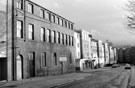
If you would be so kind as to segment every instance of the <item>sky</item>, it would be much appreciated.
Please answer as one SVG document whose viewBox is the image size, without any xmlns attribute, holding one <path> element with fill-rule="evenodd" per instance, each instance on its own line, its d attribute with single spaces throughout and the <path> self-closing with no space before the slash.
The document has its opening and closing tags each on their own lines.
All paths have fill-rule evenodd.
<svg viewBox="0 0 135 88">
<path fill-rule="evenodd" d="M 125 7 L 125 3 L 127 3 L 127 0 L 30 0 L 52 11 L 57 14 L 61 15 L 61 16 L 70 20 L 75 23 L 75 28 L 78 29 L 84 29 L 92 33 L 93 37 L 93 38 L 103 40 L 103 41 L 108 40 L 112 42 L 113 42 L 114 45 L 135 45 L 135 31 L 133 30 L 129 30 L 126 26 L 126 20 L 125 16 L 126 12 Z M 5 3 L 6 0 L 0 0 L 0 3 Z M 1 10 L 2 5 L 0 5 L 1 6 L 0 8 Z"/>
<path fill-rule="evenodd" d="M 135 45 L 135 31 L 131 30 L 128 30 L 127 26 L 126 28 L 126 20 L 125 13 L 126 15 L 125 5 L 127 2 L 127 0 L 32 0 L 35 2 L 56 13 L 74 22 L 75 24 L 75 28 L 78 29 L 84 29 L 92 33 L 94 39 L 100 39 L 104 41 L 107 40 L 111 41 L 116 45 Z"/>
</svg>

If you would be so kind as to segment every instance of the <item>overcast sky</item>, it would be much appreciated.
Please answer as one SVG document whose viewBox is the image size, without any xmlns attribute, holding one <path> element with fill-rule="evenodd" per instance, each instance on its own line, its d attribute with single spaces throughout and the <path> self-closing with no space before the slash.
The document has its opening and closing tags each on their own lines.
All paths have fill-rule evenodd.
<svg viewBox="0 0 135 88">
<path fill-rule="evenodd" d="M 90 31 L 91 29 L 94 37 L 95 38 L 105 40 L 109 40 L 113 42 L 115 44 L 131 44 L 135 45 L 135 32 L 133 31 L 128 30 L 125 24 L 125 3 L 127 3 L 127 0 L 32 0 L 35 2 L 56 13 L 74 22 L 77 29 L 84 29 Z"/>
<path fill-rule="evenodd" d="M 32 1 L 62 16 L 70 20 L 75 23 L 75 28 L 78 29 L 84 29 L 90 31 L 88 32 L 92 32 L 94 38 L 104 40 L 109 40 L 113 42 L 115 44 L 128 44 L 135 45 L 135 31 L 131 31 L 126 28 L 125 21 L 125 12 L 124 7 L 126 2 L 127 4 L 127 0 L 30 0 Z M 6 1 L 7 0 L 0 0 L 0 3 L 2 3 Z"/>
</svg>

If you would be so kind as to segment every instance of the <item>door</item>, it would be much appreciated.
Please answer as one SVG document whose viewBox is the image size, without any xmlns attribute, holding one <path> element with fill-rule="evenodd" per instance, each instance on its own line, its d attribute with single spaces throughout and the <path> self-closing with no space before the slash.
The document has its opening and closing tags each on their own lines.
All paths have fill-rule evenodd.
<svg viewBox="0 0 135 88">
<path fill-rule="evenodd" d="M 67 72 L 66 63 L 65 61 L 62 61 L 60 62 L 61 66 L 61 70 L 62 74 Z"/>
<path fill-rule="evenodd" d="M 7 58 L 0 58 L 0 81 L 8 80 L 7 79 Z"/>
<path fill-rule="evenodd" d="M 32 53 L 29 53 L 29 73 L 30 77 L 35 77 L 35 55 L 32 51 Z"/>
<path fill-rule="evenodd" d="M 17 63 L 16 67 L 17 71 L 16 69 L 17 73 L 17 80 L 21 80 L 22 78 L 22 59 L 23 59 L 21 55 L 18 55 L 17 58 L 16 65 Z"/>
</svg>

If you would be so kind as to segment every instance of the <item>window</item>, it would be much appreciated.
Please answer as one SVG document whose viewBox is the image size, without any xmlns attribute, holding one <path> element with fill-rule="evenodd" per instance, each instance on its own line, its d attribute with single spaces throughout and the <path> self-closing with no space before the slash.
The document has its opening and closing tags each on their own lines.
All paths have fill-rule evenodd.
<svg viewBox="0 0 135 88">
<path fill-rule="evenodd" d="M 55 15 L 52 15 L 52 22 L 56 23 L 55 22 Z"/>
<path fill-rule="evenodd" d="M 34 60 L 35 58 L 35 53 L 34 52 L 30 52 L 29 55 L 29 60 Z"/>
<path fill-rule="evenodd" d="M 51 13 L 47 11 L 46 12 L 46 19 L 50 21 L 51 21 Z"/>
<path fill-rule="evenodd" d="M 54 53 L 53 54 L 54 65 L 57 65 L 57 55 L 58 54 Z"/>
<path fill-rule="evenodd" d="M 44 10 L 42 8 L 40 11 L 40 17 L 43 18 L 44 18 Z"/>
<path fill-rule="evenodd" d="M 66 34 L 66 45 L 68 45 L 68 38 Z"/>
<path fill-rule="evenodd" d="M 64 34 L 64 43 L 66 46 L 66 34 Z"/>
<path fill-rule="evenodd" d="M 70 23 L 68 23 L 68 27 L 70 30 Z"/>
<path fill-rule="evenodd" d="M 69 62 L 71 65 L 72 61 L 72 54 L 70 52 Z"/>
<path fill-rule="evenodd" d="M 64 44 L 64 34 L 62 34 L 62 44 Z"/>
<path fill-rule="evenodd" d="M 52 31 L 51 34 L 52 39 L 52 43 L 56 42 L 55 41 L 55 31 Z"/>
<path fill-rule="evenodd" d="M 45 41 L 45 28 L 41 28 L 41 41 Z"/>
<path fill-rule="evenodd" d="M 67 21 L 65 21 L 65 27 L 67 27 Z"/>
<path fill-rule="evenodd" d="M 69 36 L 67 36 L 67 45 L 69 45 Z"/>
<path fill-rule="evenodd" d="M 62 33 L 60 33 L 60 42 L 62 45 Z"/>
<path fill-rule="evenodd" d="M 28 29 L 28 34 L 29 32 L 28 37 L 28 38 L 34 40 L 34 25 L 33 24 L 29 24 Z"/>
<path fill-rule="evenodd" d="M 60 24 L 60 20 L 58 16 L 57 19 L 57 24 Z"/>
<path fill-rule="evenodd" d="M 58 42 L 60 45 L 60 32 L 58 32 Z"/>
<path fill-rule="evenodd" d="M 17 0 L 17 4 L 16 2 L 17 6 L 18 9 L 23 9 L 23 0 Z"/>
<path fill-rule="evenodd" d="M 41 65 L 42 67 L 46 67 L 46 62 L 47 64 L 46 59 L 46 52 L 42 52 L 44 53 L 41 53 Z"/>
<path fill-rule="evenodd" d="M 69 45 L 71 45 L 71 40 L 69 35 L 68 39 L 69 37 L 68 41 L 69 39 Z"/>
<path fill-rule="evenodd" d="M 71 28 L 73 31 L 73 24 L 71 24 Z"/>
<path fill-rule="evenodd" d="M 58 42 L 59 40 L 58 34 L 59 35 L 57 31 L 56 34 L 56 43 L 60 43 Z"/>
<path fill-rule="evenodd" d="M 63 19 L 60 19 L 60 25 L 63 26 Z"/>
<path fill-rule="evenodd" d="M 51 42 L 51 30 L 47 29 L 47 42 Z"/>
<path fill-rule="evenodd" d="M 33 5 L 29 3 L 28 6 L 28 12 L 30 13 L 34 13 Z"/>
<path fill-rule="evenodd" d="M 72 44 L 73 47 L 74 45 L 74 37 L 72 35 L 71 39 L 72 38 L 71 40 Z"/>
<path fill-rule="evenodd" d="M 23 38 L 23 21 L 17 21 L 17 37 L 22 38 Z"/>
</svg>

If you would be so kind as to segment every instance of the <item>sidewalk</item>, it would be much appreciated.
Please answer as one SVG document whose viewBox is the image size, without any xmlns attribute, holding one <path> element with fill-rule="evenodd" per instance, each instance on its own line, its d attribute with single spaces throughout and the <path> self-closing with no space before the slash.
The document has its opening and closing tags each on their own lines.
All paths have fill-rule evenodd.
<svg viewBox="0 0 135 88">
<path fill-rule="evenodd" d="M 135 66 L 132 66 L 131 69 L 131 76 L 130 79 L 131 77 L 130 82 L 129 84 L 130 88 L 135 88 Z"/>
<path fill-rule="evenodd" d="M 18 81 L 11 81 L 3 83 L 0 83 L 0 88 L 48 88 L 52 87 L 57 86 L 68 83 L 78 80 L 80 80 L 92 75 L 93 74 L 86 72 L 88 73 L 84 72 L 85 73 L 81 72 L 83 73 L 74 73 L 64 74 L 59 76 L 55 76 L 41 77 L 37 77 L 29 79 L 25 79 Z"/>
</svg>

